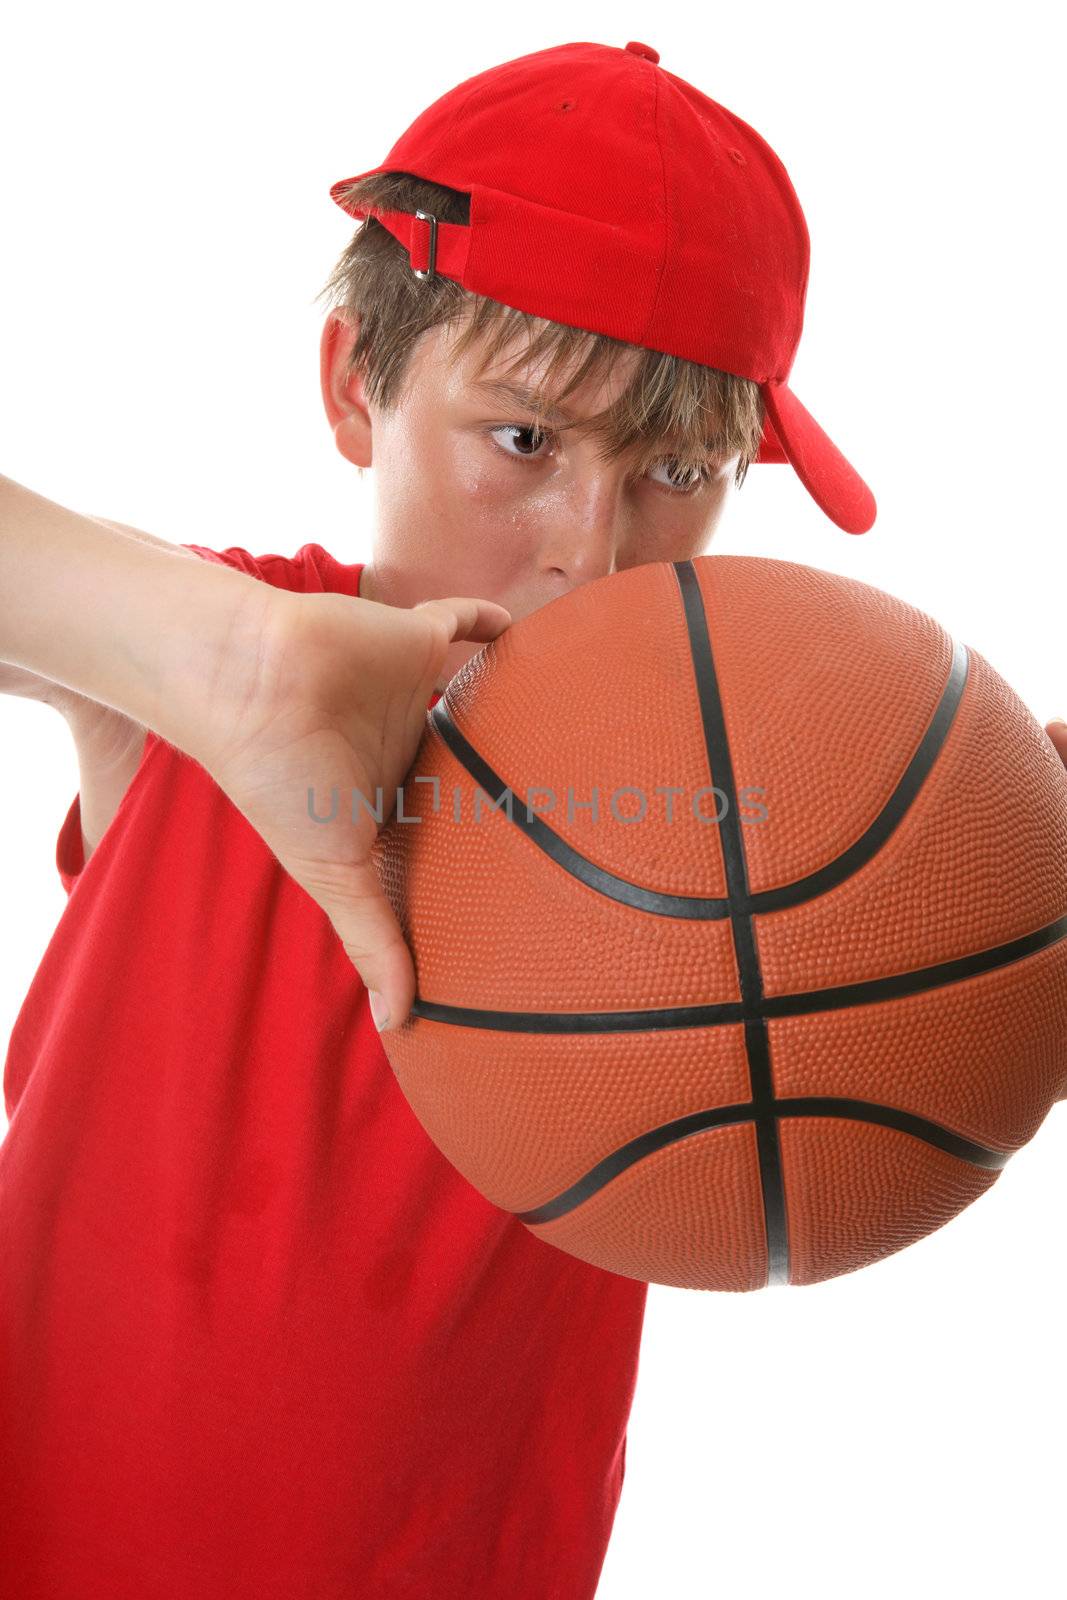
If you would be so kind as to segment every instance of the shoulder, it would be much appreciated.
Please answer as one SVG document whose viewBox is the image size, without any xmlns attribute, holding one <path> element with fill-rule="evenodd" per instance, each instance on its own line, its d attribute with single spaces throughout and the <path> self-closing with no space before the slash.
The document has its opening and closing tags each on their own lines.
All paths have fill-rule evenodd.
<svg viewBox="0 0 1067 1600">
<path fill-rule="evenodd" d="M 274 586 L 302 593 L 340 593 L 358 597 L 360 577 L 364 563 L 346 564 L 339 561 L 318 543 L 306 543 L 292 557 L 271 553 L 255 556 L 242 547 L 235 546 L 217 550 L 195 544 L 183 545 L 182 549 L 192 552 L 204 559 L 227 565 Z"/>
<path fill-rule="evenodd" d="M 297 557 L 289 557 L 272 553 L 254 555 L 242 547 L 232 546 L 217 550 L 194 544 L 182 544 L 180 548 L 203 559 L 228 566 L 247 575 L 276 587 L 303 593 L 305 586 L 302 565 Z"/>
</svg>

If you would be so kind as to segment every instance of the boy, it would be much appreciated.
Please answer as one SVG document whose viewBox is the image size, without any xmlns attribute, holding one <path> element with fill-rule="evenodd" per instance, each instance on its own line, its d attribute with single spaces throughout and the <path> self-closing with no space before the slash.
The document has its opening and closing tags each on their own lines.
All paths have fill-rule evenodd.
<svg viewBox="0 0 1067 1600">
<path fill-rule="evenodd" d="M 612 570 L 701 553 L 750 461 L 788 458 L 827 513 L 856 532 L 874 520 L 870 493 L 784 386 L 800 327 L 808 255 L 802 216 L 777 158 L 751 129 L 660 68 L 653 49 L 577 44 L 523 58 L 463 83 L 417 119 L 380 169 L 333 187 L 353 216 L 373 207 L 326 286 L 336 297 L 322 337 L 322 395 L 339 450 L 359 470 L 375 465 L 379 507 L 372 563 L 343 565 L 314 543 L 291 558 L 181 546 L 77 515 L 0 479 L 0 688 L 45 699 L 65 714 L 78 742 L 80 789 L 61 828 L 56 861 L 70 897 L 15 1024 L 4 1074 L 10 1128 L 0 1151 L 0 1596 L 31 1600 L 380 1599 L 584 1600 L 594 1594 L 621 1488 L 646 1284 L 597 1270 L 548 1246 L 478 1195 L 433 1147 L 401 1096 L 368 1015 L 369 990 L 402 1026 L 416 989 L 411 957 L 373 870 L 370 813 L 349 829 L 308 826 L 307 790 L 395 794 L 421 741 L 426 710 L 461 663 L 515 619 Z M 514 384 L 542 391 L 520 407 Z"/>
</svg>

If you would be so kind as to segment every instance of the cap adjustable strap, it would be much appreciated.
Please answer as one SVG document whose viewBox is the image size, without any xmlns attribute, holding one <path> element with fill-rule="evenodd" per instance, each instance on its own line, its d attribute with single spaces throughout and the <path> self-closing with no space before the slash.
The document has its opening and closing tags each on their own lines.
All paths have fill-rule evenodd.
<svg viewBox="0 0 1067 1600">
<path fill-rule="evenodd" d="M 417 277 L 428 280 L 442 274 L 462 284 L 471 240 L 470 225 L 440 221 L 433 213 L 418 211 L 414 215 L 405 212 L 368 209 L 351 212 L 355 215 L 372 216 L 385 227 L 408 251 L 411 270 Z"/>
</svg>

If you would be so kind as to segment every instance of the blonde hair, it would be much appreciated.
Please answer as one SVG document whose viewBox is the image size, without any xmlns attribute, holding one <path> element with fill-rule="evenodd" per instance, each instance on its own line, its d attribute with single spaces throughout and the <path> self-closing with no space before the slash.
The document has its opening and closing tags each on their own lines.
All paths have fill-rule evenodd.
<svg viewBox="0 0 1067 1600">
<path fill-rule="evenodd" d="M 739 456 L 734 482 L 739 489 L 760 446 L 764 417 L 763 399 L 756 382 L 672 355 L 538 317 L 469 291 L 447 277 L 415 278 L 406 250 L 374 216 L 362 220 L 316 299 L 327 298 L 330 310 L 361 319 L 344 375 L 361 370 L 366 397 L 383 410 L 393 409 L 403 397 L 405 375 L 420 335 L 439 325 L 455 331 L 457 356 L 482 341 L 484 357 L 475 377 L 482 378 L 522 334 L 526 336 L 522 352 L 499 377 L 505 381 L 527 362 L 541 370 L 532 411 L 540 428 L 547 411 L 588 380 L 607 378 L 622 352 L 636 351 L 639 358 L 626 388 L 612 405 L 580 423 L 600 443 L 602 459 L 613 459 L 635 448 L 635 470 L 641 474 L 663 457 L 665 440 L 670 440 L 670 459 L 684 472 L 699 472 L 711 454 L 725 462 Z M 345 187 L 341 196 L 369 209 L 432 212 L 440 221 L 468 223 L 470 196 L 402 172 L 374 173 Z M 553 424 L 551 432 L 576 424 Z"/>
</svg>

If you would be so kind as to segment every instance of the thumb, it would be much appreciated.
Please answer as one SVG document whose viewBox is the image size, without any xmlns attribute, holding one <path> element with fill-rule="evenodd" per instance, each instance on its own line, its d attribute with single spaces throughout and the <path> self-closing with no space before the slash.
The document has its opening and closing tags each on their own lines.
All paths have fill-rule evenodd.
<svg viewBox="0 0 1067 1600">
<path fill-rule="evenodd" d="M 1067 724 L 1061 719 L 1057 718 L 1047 725 L 1045 731 L 1066 765 L 1067 763 Z"/>
<path fill-rule="evenodd" d="M 322 873 L 323 864 L 317 862 L 313 877 L 299 880 L 329 917 L 350 960 L 370 993 L 372 1014 L 379 1031 L 400 1026 L 406 1019 L 415 995 L 416 979 L 412 957 L 395 913 L 383 889 L 372 859 L 330 870 L 328 877 Z"/>
</svg>

